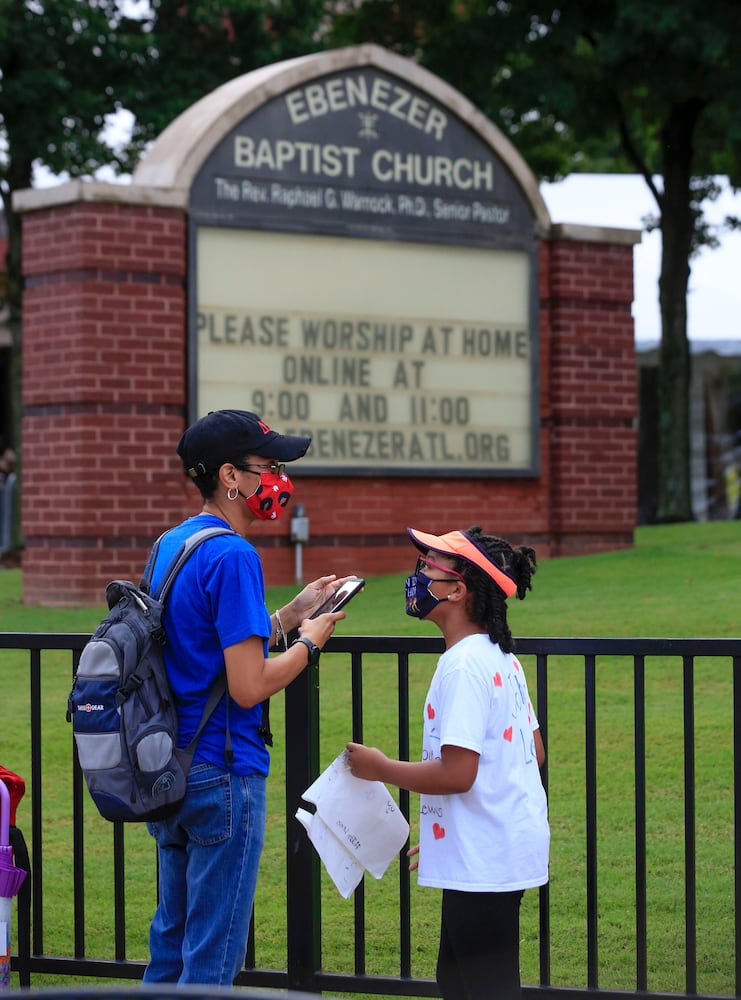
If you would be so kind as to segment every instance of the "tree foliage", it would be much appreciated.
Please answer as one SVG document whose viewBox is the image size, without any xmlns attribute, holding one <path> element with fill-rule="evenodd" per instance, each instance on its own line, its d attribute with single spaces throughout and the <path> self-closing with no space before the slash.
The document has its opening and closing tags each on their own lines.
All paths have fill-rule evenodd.
<svg viewBox="0 0 741 1000">
<path fill-rule="evenodd" d="M 261 66 L 310 53 L 319 47 L 319 31 L 323 16 L 324 0 L 188 0 L 150 0 L 150 14 L 144 23 L 142 35 L 131 41 L 130 55 L 131 71 L 124 102 L 135 118 L 131 142 L 126 151 L 130 168 L 134 167 L 146 144 L 156 138 L 175 117 L 202 97 L 229 80 Z"/>
<path fill-rule="evenodd" d="M 0 0 L 0 191 L 8 233 L 5 302 L 13 340 L 12 361 L 6 387 L 13 399 L 11 437 L 18 451 L 20 419 L 21 248 L 21 224 L 13 208 L 13 193 L 32 186 L 34 162 L 44 163 L 54 174 L 65 171 L 72 176 L 87 175 L 116 158 L 102 137 L 108 116 L 120 108 L 120 89 L 126 78 L 126 61 L 121 39 L 138 26 L 121 17 L 117 4 L 111 0 L 43 3 L 39 0 Z"/>
</svg>

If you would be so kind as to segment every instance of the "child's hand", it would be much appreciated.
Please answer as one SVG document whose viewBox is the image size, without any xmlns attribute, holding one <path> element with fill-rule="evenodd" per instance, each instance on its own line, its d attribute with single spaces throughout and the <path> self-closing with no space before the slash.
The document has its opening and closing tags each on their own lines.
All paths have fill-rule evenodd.
<svg viewBox="0 0 741 1000">
<path fill-rule="evenodd" d="M 367 780 L 383 780 L 382 775 L 384 767 L 388 762 L 388 757 L 375 747 L 367 747 L 361 744 L 351 742 L 346 745 L 346 761 L 353 775 Z"/>
<path fill-rule="evenodd" d="M 419 865 L 419 858 L 417 857 L 419 854 L 419 844 L 407 850 L 407 857 L 411 859 L 413 857 L 417 858 L 413 861 L 410 861 L 409 868 L 410 872 L 417 870 Z"/>
</svg>

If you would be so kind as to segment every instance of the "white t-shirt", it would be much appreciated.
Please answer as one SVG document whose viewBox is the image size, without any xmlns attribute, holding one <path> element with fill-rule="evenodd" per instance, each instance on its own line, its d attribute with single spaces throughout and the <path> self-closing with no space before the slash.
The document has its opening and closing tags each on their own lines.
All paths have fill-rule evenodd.
<svg viewBox="0 0 741 1000">
<path fill-rule="evenodd" d="M 420 795 L 420 847 L 418 879 L 420 885 L 479 892 L 506 892 L 538 886 L 548 882 L 549 829 L 546 798 L 537 763 L 533 732 L 539 726 L 530 700 L 522 666 L 513 654 L 505 654 L 484 634 L 473 634 L 461 640 L 442 654 L 430 685 L 424 709 L 423 760 L 440 758 L 442 745 L 466 748 L 479 753 L 478 774 L 468 792 L 444 795 Z"/>
</svg>

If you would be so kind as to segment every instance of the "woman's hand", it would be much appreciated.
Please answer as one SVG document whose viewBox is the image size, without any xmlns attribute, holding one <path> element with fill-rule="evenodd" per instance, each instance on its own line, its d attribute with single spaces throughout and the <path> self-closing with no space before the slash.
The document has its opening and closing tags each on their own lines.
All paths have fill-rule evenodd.
<svg viewBox="0 0 741 1000">
<path fill-rule="evenodd" d="M 342 610 L 337 612 L 327 613 L 320 615 L 315 619 L 309 618 L 304 619 L 299 629 L 299 634 L 309 639 L 316 645 L 322 648 L 333 633 L 335 629 L 336 623 L 346 617 L 345 612 Z"/>
<path fill-rule="evenodd" d="M 345 582 L 349 577 L 338 578 L 334 573 L 319 578 L 305 586 L 293 599 L 289 604 L 294 618 L 293 628 L 307 618 Z"/>
<path fill-rule="evenodd" d="M 419 844 L 407 850 L 407 857 L 410 858 L 415 857 L 415 861 L 410 861 L 409 867 L 409 871 L 417 871 L 419 864 Z"/>
</svg>

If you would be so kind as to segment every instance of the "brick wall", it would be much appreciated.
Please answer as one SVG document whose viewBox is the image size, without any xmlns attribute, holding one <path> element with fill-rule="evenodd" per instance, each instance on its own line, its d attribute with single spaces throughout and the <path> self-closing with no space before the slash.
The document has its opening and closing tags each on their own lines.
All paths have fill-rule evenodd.
<svg viewBox="0 0 741 1000">
<path fill-rule="evenodd" d="M 52 605 L 101 604 L 105 583 L 116 576 L 138 579 L 151 540 L 166 527 L 200 508 L 197 491 L 184 480 L 175 451 L 186 415 L 186 219 L 183 209 L 123 202 L 120 188 L 115 201 L 81 199 L 37 208 L 24 214 L 24 365 L 23 573 L 25 602 Z M 636 389 L 632 318 L 632 247 L 606 239 L 578 240 L 556 228 L 553 239 L 542 244 L 540 258 L 540 373 L 541 475 L 533 479 L 400 479 L 393 477 L 322 478 L 303 476 L 297 463 L 295 501 L 305 504 L 312 538 L 303 548 L 304 580 L 329 572 L 372 575 L 407 572 L 415 556 L 403 530 L 409 525 L 438 532 L 477 523 L 514 541 L 532 542 L 541 556 L 598 551 L 632 544 L 636 505 L 635 438 Z M 289 541 L 290 511 L 278 525 L 256 525 L 252 538 L 262 551 L 268 584 L 294 582 L 294 550 Z"/>
</svg>

